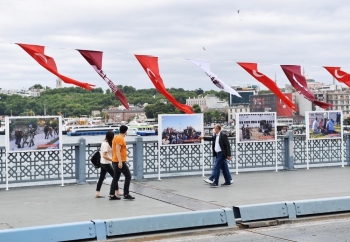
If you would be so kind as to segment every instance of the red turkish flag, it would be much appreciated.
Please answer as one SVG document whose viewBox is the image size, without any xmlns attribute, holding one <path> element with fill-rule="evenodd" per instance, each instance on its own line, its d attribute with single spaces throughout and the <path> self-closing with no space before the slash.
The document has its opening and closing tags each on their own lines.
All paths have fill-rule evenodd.
<svg viewBox="0 0 350 242">
<path fill-rule="evenodd" d="M 314 95 L 308 87 L 307 85 L 306 78 L 301 74 L 301 70 L 300 66 L 294 65 L 281 65 L 281 67 L 291 84 L 298 92 L 298 93 L 302 95 L 311 102 L 318 106 L 319 106 L 324 109 L 328 109 L 329 107 L 333 107 L 333 105 L 325 102 L 318 101 L 315 97 Z"/>
<path fill-rule="evenodd" d="M 288 117 L 293 116 L 293 112 L 292 108 L 291 108 L 282 101 L 282 99 L 278 98 L 276 98 L 276 108 L 277 116 L 281 116 Z M 292 100 L 292 94 L 290 93 L 283 93 L 283 95 L 287 97 L 290 100 Z"/>
<path fill-rule="evenodd" d="M 350 87 L 350 74 L 341 70 L 340 71 L 341 67 L 328 67 L 324 66 L 325 69 L 336 79 L 340 82 L 344 83 L 345 84 L 349 87 Z"/>
<path fill-rule="evenodd" d="M 265 75 L 259 72 L 258 71 L 257 67 L 257 63 L 250 63 L 236 62 L 244 69 L 257 80 L 263 84 L 270 90 L 278 97 L 282 100 L 282 102 L 290 108 L 296 111 L 298 111 L 298 110 L 297 106 L 293 103 L 291 99 L 289 99 L 286 95 L 282 93 L 275 82 Z"/>
<path fill-rule="evenodd" d="M 145 55 L 135 55 L 135 56 L 151 80 L 157 90 L 172 103 L 175 107 L 188 114 L 190 114 L 194 113 L 191 107 L 187 105 L 179 103 L 170 93 L 168 93 L 165 87 L 162 79 L 159 73 L 158 61 L 158 57 L 154 57 Z"/>
<path fill-rule="evenodd" d="M 80 87 L 84 88 L 88 90 L 92 90 L 95 85 L 87 83 L 80 82 L 78 81 L 65 76 L 59 73 L 57 69 L 56 64 L 53 58 L 44 54 L 44 50 L 45 48 L 44 46 L 34 45 L 23 44 L 17 43 L 17 45 L 18 45 L 23 49 L 34 59 L 42 66 L 49 71 L 58 77 L 63 81 L 66 83 L 73 84 Z"/>
<path fill-rule="evenodd" d="M 102 78 L 108 85 L 117 98 L 122 104 L 126 109 L 129 109 L 128 101 L 124 94 L 117 87 L 106 75 L 102 70 L 102 62 L 103 52 L 98 51 L 82 50 L 78 50 L 79 52 L 85 59 Z"/>
</svg>

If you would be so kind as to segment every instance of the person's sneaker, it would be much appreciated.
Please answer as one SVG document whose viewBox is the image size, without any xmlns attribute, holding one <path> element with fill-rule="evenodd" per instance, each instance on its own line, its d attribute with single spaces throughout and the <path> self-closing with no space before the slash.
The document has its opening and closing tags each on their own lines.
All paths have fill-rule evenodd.
<svg viewBox="0 0 350 242">
<path fill-rule="evenodd" d="M 211 183 L 213 184 L 209 185 L 212 187 L 210 188 L 218 188 L 219 187 L 218 184 Z"/>
<path fill-rule="evenodd" d="M 221 186 L 231 186 L 232 184 L 233 183 L 228 183 L 224 182 L 226 183 L 221 184 Z"/>
<path fill-rule="evenodd" d="M 111 196 L 110 195 L 109 200 L 119 200 L 122 199 L 116 196 Z"/>
<path fill-rule="evenodd" d="M 128 199 L 131 200 L 135 199 L 135 197 L 133 197 L 129 194 L 125 196 L 124 195 L 124 199 Z"/>
<path fill-rule="evenodd" d="M 233 180 L 231 178 L 230 183 L 233 184 Z"/>
<path fill-rule="evenodd" d="M 211 180 L 207 178 L 208 179 L 204 179 L 205 182 L 209 184 L 212 184 L 214 182 L 212 181 Z"/>
</svg>

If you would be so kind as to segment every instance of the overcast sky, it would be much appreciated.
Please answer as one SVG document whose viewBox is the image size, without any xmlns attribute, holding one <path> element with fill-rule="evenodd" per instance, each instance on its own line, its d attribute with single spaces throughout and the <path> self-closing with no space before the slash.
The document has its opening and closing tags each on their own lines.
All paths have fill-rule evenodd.
<svg viewBox="0 0 350 242">
<path fill-rule="evenodd" d="M 258 84 L 263 89 L 267 89 L 252 77 L 235 62 L 258 62 L 259 71 L 274 79 L 276 74 L 278 86 L 283 87 L 288 81 L 279 64 L 294 64 L 303 66 L 308 77 L 320 82 L 332 84 L 332 76 L 322 66 L 340 66 L 345 71 L 350 72 L 350 0 L 344 0 L 282 0 L 151 0 L 131 0 L 127 1 L 105 0 L 98 1 L 84 0 L 32 0 L 28 1 L 12 0 L 0 0 L 0 88 L 5 89 L 28 88 L 35 84 L 52 87 L 56 85 L 56 77 L 41 66 L 15 43 L 33 44 L 46 46 L 45 54 L 55 58 L 59 73 L 77 80 L 91 83 L 106 90 L 108 86 L 75 49 L 84 49 L 104 51 L 103 70 L 116 85 L 130 85 L 138 89 L 154 87 L 133 54 L 141 54 L 158 56 L 160 73 L 167 88 L 173 87 L 194 90 L 198 88 L 205 90 L 219 90 L 201 70 L 186 58 L 205 59 L 211 61 L 211 70 L 223 81 L 230 86 L 236 84 L 243 86 L 250 84 Z M 64 83 L 65 87 L 72 86 Z"/>
</svg>

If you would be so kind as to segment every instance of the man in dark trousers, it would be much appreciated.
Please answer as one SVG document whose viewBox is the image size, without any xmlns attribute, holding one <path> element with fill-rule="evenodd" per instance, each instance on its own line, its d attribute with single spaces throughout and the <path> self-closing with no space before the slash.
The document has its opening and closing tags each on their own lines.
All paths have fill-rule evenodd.
<svg viewBox="0 0 350 242">
<path fill-rule="evenodd" d="M 222 186 L 230 186 L 231 184 L 228 167 L 226 159 L 229 160 L 231 159 L 231 150 L 229 141 L 227 135 L 222 132 L 221 131 L 221 126 L 217 124 L 214 127 L 215 134 L 211 137 L 208 137 L 200 136 L 199 139 L 203 139 L 207 141 L 212 141 L 212 145 L 213 155 L 216 159 L 213 172 L 214 174 L 214 180 L 212 184 L 211 185 L 212 188 L 217 188 L 218 186 L 219 178 L 220 174 L 220 170 L 222 170 L 225 179 L 225 183 L 222 184 Z"/>
</svg>

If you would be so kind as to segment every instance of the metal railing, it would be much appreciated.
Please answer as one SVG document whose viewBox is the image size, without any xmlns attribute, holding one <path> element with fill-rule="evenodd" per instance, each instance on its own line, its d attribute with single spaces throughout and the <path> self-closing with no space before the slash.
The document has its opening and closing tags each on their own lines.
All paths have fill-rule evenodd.
<svg viewBox="0 0 350 242">
<path fill-rule="evenodd" d="M 327 139 L 306 141 L 305 135 L 294 135 L 288 132 L 286 136 L 278 136 L 277 142 L 266 142 L 236 143 L 235 138 L 229 138 L 232 151 L 232 158 L 229 165 L 231 172 L 238 171 L 263 170 L 279 168 L 287 170 L 315 165 L 320 166 L 341 165 L 343 160 L 346 165 L 350 165 L 350 135 L 344 134 L 343 144 L 340 139 Z M 128 164 L 134 179 L 142 179 L 146 177 L 156 177 L 159 173 L 171 176 L 175 173 L 185 175 L 196 173 L 200 175 L 203 170 L 207 173 L 211 172 L 213 161 L 211 143 L 198 144 L 189 146 L 158 146 L 158 141 L 144 141 L 141 137 L 137 137 L 135 141 L 127 142 Z M 8 157 L 8 184 L 15 183 L 61 181 L 61 163 L 58 151 L 37 151 L 35 152 L 10 153 Z M 101 144 L 86 144 L 85 138 L 81 138 L 78 143 L 63 144 L 63 174 L 64 180 L 74 180 L 79 183 L 98 179 L 99 170 L 94 168 L 89 161 L 95 150 L 99 148 Z M 4 184 L 6 180 L 5 147 L 0 147 L 0 184 Z M 159 157 L 160 164 L 158 164 L 158 153 Z"/>
</svg>

